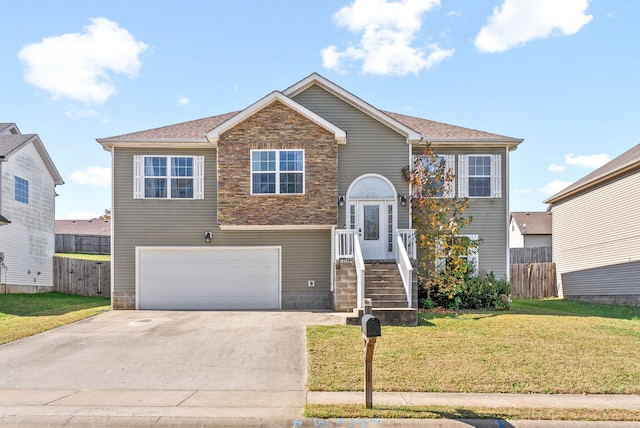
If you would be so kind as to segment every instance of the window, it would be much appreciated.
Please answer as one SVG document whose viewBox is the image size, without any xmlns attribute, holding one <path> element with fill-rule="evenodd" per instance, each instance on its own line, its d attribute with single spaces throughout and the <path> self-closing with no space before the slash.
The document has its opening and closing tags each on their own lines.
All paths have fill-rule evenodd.
<svg viewBox="0 0 640 428">
<path fill-rule="evenodd" d="M 437 190 L 435 197 L 455 197 L 455 180 L 445 184 L 444 177 L 438 180 L 435 176 L 437 171 L 437 168 L 442 165 L 444 169 L 442 171 L 445 176 L 448 172 L 455 173 L 455 155 L 437 155 L 439 165 L 434 165 L 430 164 L 430 159 L 422 156 L 422 165 L 424 168 L 429 170 L 429 174 L 432 178 L 434 191 Z"/>
<path fill-rule="evenodd" d="M 253 150 L 251 153 L 251 194 L 304 194 L 304 150 Z"/>
<path fill-rule="evenodd" d="M 204 156 L 148 156 L 136 155 L 134 159 L 134 199 L 204 199 L 203 187 Z"/>
<path fill-rule="evenodd" d="M 501 155 L 458 155 L 458 171 L 459 197 L 482 198 L 501 198 Z"/>
<path fill-rule="evenodd" d="M 458 235 L 454 238 L 457 243 L 470 246 L 467 254 L 459 255 L 460 259 L 464 260 L 471 265 L 473 270 L 472 275 L 475 276 L 478 274 L 479 268 L 478 245 L 478 235 Z M 441 272 L 446 271 L 451 264 L 451 258 L 438 258 L 436 261 L 436 269 Z"/>
<path fill-rule="evenodd" d="M 22 203 L 29 204 L 29 184 L 28 180 L 15 176 L 15 200 Z"/>
</svg>

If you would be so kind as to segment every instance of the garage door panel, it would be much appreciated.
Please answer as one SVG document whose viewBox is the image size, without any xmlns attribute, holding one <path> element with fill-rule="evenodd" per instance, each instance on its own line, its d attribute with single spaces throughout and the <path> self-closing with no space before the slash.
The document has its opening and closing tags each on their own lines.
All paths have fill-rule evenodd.
<svg viewBox="0 0 640 428">
<path fill-rule="evenodd" d="M 138 307 L 144 309 L 280 309 L 280 251 L 279 247 L 174 248 L 138 247 L 137 277 Z"/>
</svg>

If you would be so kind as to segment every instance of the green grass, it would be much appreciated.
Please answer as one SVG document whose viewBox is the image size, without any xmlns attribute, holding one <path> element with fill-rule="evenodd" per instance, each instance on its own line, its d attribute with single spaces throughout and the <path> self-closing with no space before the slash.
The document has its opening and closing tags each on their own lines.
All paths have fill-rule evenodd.
<svg viewBox="0 0 640 428">
<path fill-rule="evenodd" d="M 608 409 L 575 409 L 553 408 L 498 408 L 431 406 L 427 407 L 395 406 L 378 406 L 374 404 L 373 409 L 366 409 L 364 405 L 305 405 L 304 416 L 309 418 L 330 419 L 360 419 L 364 418 L 373 419 L 490 419 L 515 420 L 569 420 L 592 421 L 640 421 L 640 410 Z"/>
<path fill-rule="evenodd" d="M 57 293 L 43 293 L 39 294 L 0 294 L 0 344 L 6 343 L 36 334 L 110 310 L 110 299 L 101 297 L 91 297 L 68 295 Z"/>
<path fill-rule="evenodd" d="M 374 390 L 379 391 L 516 393 L 640 394 L 640 308 L 592 304 L 554 299 L 540 300 L 516 300 L 509 312 L 422 312 L 418 328 L 382 327 L 382 336 L 377 341 L 373 360 Z M 308 330 L 308 389 L 316 391 L 363 391 L 363 343 L 359 326 L 310 326 Z"/>
<path fill-rule="evenodd" d="M 56 253 L 55 256 L 57 257 L 61 257 L 79 259 L 91 260 L 100 261 L 110 261 L 112 256 L 108 255 L 96 254 L 70 253 Z"/>
</svg>

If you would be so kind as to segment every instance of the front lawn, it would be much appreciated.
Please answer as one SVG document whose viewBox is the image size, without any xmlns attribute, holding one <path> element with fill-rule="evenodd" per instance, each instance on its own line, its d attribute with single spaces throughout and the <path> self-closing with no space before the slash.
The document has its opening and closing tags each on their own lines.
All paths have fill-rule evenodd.
<svg viewBox="0 0 640 428">
<path fill-rule="evenodd" d="M 52 293 L 42 293 L 40 294 L 0 294 L 0 345 L 9 342 L 39 333 L 108 311 L 110 307 L 110 299 L 101 297 L 90 297 Z"/>
<path fill-rule="evenodd" d="M 382 327 L 382 336 L 377 341 L 373 361 L 374 391 L 525 393 L 640 394 L 640 308 L 592 304 L 554 299 L 536 300 L 517 300 L 513 301 L 512 309 L 507 312 L 425 312 L 420 314 L 420 327 Z M 308 389 L 315 391 L 363 391 L 363 340 L 359 326 L 310 326 L 307 331 L 309 364 Z"/>
</svg>

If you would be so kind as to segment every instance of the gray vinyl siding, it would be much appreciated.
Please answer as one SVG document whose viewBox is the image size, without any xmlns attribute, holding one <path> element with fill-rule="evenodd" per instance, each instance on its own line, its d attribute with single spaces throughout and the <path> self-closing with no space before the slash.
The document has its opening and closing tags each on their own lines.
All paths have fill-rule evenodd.
<svg viewBox="0 0 640 428">
<path fill-rule="evenodd" d="M 566 273 L 621 264 L 640 260 L 640 224 L 637 219 L 640 208 L 640 172 L 636 172 L 572 198 L 553 205 L 553 258 L 556 265 L 558 287 L 560 296 L 564 296 L 563 281 Z M 590 294 L 628 294 L 628 288 L 615 286 L 620 283 L 617 278 L 611 277 L 605 282 L 600 275 L 593 276 L 583 275 L 579 277 L 584 283 L 580 286 L 591 290 Z M 640 294 L 640 280 L 636 277 L 636 294 Z"/>
<path fill-rule="evenodd" d="M 499 278 L 507 278 L 508 226 L 508 169 L 508 162 L 505 154 L 507 149 L 501 148 L 462 148 L 458 149 L 434 149 L 438 155 L 470 155 L 474 154 L 491 155 L 498 154 L 502 155 L 501 168 L 501 180 L 502 198 L 469 198 L 469 207 L 464 213 L 465 218 L 471 216 L 473 219 L 470 225 L 463 230 L 461 234 L 472 235 L 477 234 L 481 241 L 478 253 L 479 271 L 488 273 L 492 272 Z M 414 155 L 420 155 L 424 153 L 424 147 L 414 147 Z M 459 167 L 456 156 L 455 168 Z M 458 171 L 453 171 L 456 176 Z M 458 188 L 456 181 L 456 193 Z"/>
<path fill-rule="evenodd" d="M 338 195 L 346 195 L 350 184 L 357 178 L 365 174 L 374 173 L 384 176 L 394 185 L 398 194 L 408 194 L 409 187 L 402 177 L 401 169 L 409 164 L 409 146 L 404 136 L 321 88 L 317 86 L 313 86 L 303 92 L 295 96 L 294 100 L 318 114 L 345 131 L 347 135 L 347 143 L 339 146 L 338 155 Z M 398 228 L 409 228 L 409 211 L 408 206 L 403 207 L 398 205 L 399 214 L 398 221 Z M 347 207 L 339 209 L 338 228 L 344 228 L 346 223 L 345 213 Z"/>
<path fill-rule="evenodd" d="M 564 297 L 581 296 L 595 296 L 602 295 L 606 296 L 617 295 L 640 295 L 640 261 L 636 261 L 570 272 L 566 272 L 562 274 L 563 287 Z M 594 284 L 598 285 L 596 288 Z"/>
<path fill-rule="evenodd" d="M 218 226 L 216 208 L 216 150 L 204 150 L 184 149 L 180 150 L 134 149 L 115 148 L 114 153 L 113 249 L 112 260 L 114 272 L 113 283 L 116 291 L 135 291 L 135 246 L 282 246 L 282 292 L 308 289 L 307 280 L 315 280 L 314 292 L 329 291 L 331 286 L 331 233 L 329 229 L 319 230 L 223 231 Z M 204 200 L 165 200 L 133 199 L 133 157 L 137 155 L 203 155 L 205 159 L 205 177 Z M 213 237 L 209 245 L 204 242 L 205 231 L 212 231 Z"/>
</svg>

